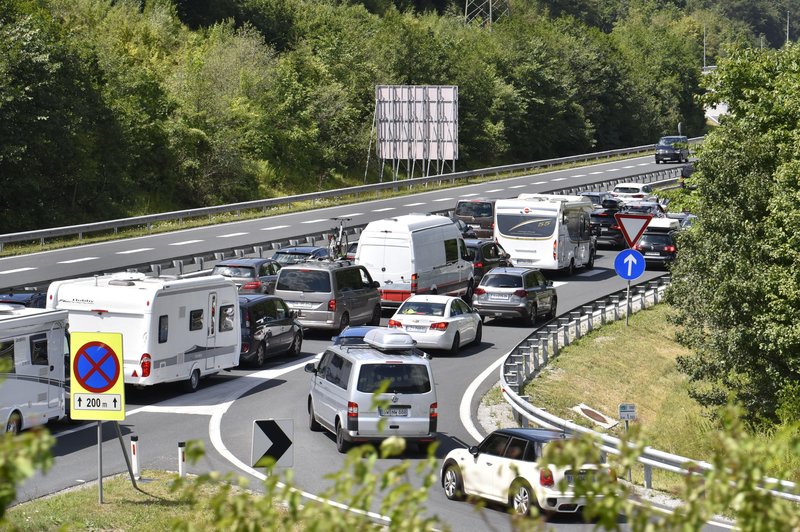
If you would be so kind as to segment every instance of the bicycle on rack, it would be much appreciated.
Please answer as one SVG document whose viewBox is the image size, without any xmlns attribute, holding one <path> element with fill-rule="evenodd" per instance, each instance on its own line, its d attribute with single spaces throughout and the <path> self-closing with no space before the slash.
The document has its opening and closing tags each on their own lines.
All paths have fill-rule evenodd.
<svg viewBox="0 0 800 532">
<path fill-rule="evenodd" d="M 329 236 L 328 248 L 330 257 L 334 259 L 339 259 L 345 257 L 349 244 L 345 224 L 345 222 L 350 221 L 350 218 L 332 218 L 332 220 L 339 222 L 338 226 L 335 226 Z"/>
</svg>

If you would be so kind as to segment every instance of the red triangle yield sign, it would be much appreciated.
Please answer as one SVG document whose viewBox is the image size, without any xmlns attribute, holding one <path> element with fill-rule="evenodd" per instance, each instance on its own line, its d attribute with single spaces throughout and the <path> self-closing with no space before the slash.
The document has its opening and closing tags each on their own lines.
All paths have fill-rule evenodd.
<svg viewBox="0 0 800 532">
<path fill-rule="evenodd" d="M 653 216 L 650 214 L 632 214 L 616 213 L 614 216 L 629 247 L 633 248 L 636 243 L 642 235 Z"/>
</svg>

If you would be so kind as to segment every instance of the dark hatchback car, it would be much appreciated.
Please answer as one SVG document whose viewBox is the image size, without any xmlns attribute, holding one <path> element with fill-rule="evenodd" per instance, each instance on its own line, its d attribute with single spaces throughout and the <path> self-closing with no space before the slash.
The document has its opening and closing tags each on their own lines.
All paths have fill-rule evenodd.
<svg viewBox="0 0 800 532">
<path fill-rule="evenodd" d="M 286 354 L 293 356 L 299 356 L 301 351 L 303 338 L 302 328 L 295 319 L 296 313 L 290 310 L 284 301 L 280 298 L 268 295 L 241 295 L 239 299 L 241 316 L 241 343 L 240 362 L 250 364 L 258 367 L 262 366 L 266 358 Z"/>
<path fill-rule="evenodd" d="M 37 308 L 45 308 L 46 298 L 46 294 L 41 292 L 14 292 L 10 293 L 0 294 L 0 303 L 21 305 L 26 307 Z"/>
<path fill-rule="evenodd" d="M 222 261 L 215 265 L 211 273 L 229 278 L 235 283 L 239 290 L 240 294 L 251 293 L 260 293 L 271 294 L 274 290 L 278 272 L 282 266 L 274 259 L 256 258 L 240 258 Z"/>
<path fill-rule="evenodd" d="M 676 259 L 677 254 L 676 231 L 670 231 L 666 232 L 658 231 L 647 231 L 647 229 L 633 248 L 637 250 L 643 255 L 647 265 L 655 265 L 665 267 L 670 264 Z"/>
<path fill-rule="evenodd" d="M 687 136 L 665 136 L 659 140 L 655 147 L 655 162 L 658 163 L 669 161 L 675 161 L 681 163 L 688 162 L 689 156 L 689 145 Z"/>
<path fill-rule="evenodd" d="M 328 257 L 329 253 L 327 247 L 306 246 L 295 246 L 281 249 L 277 251 L 273 254 L 272 259 L 276 261 L 282 266 L 300 263 L 310 260 L 320 259 Z"/>
<path fill-rule="evenodd" d="M 511 266 L 510 260 L 510 255 L 498 244 L 492 240 L 474 239 L 465 239 L 466 246 L 472 257 L 473 265 L 473 270 L 474 286 L 477 286 L 483 276 L 489 271 L 496 267 L 504 267 Z"/>
<path fill-rule="evenodd" d="M 454 212 L 454 218 L 458 219 L 471 226 L 475 233 L 475 237 L 480 238 L 490 238 L 493 236 L 494 222 L 494 211 L 495 199 L 465 199 L 457 202 Z"/>
<path fill-rule="evenodd" d="M 613 199 L 607 199 L 602 202 L 602 208 L 594 210 L 590 216 L 590 230 L 596 235 L 598 246 L 602 245 L 616 248 L 620 248 L 626 246 L 626 242 L 620 228 L 617 224 L 614 214 L 624 211 L 624 201 Z"/>
</svg>

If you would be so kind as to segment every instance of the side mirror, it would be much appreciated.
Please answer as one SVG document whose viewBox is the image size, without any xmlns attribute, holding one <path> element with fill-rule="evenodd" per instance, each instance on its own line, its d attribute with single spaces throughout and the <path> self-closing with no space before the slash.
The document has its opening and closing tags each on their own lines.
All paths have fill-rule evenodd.
<svg viewBox="0 0 800 532">
<path fill-rule="evenodd" d="M 376 281 L 373 281 L 370 286 L 373 288 L 380 288 L 380 282 Z"/>
<path fill-rule="evenodd" d="M 291 318 L 297 318 L 299 315 L 299 310 L 295 309 L 291 309 L 289 312 Z"/>
<path fill-rule="evenodd" d="M 548 287 L 552 287 L 553 285 L 553 281 L 551 280 L 546 280 L 546 286 Z"/>
<path fill-rule="evenodd" d="M 471 455 L 476 456 L 479 454 L 479 451 L 477 446 L 470 446 L 468 449 L 468 451 Z"/>
<path fill-rule="evenodd" d="M 469 260 L 475 260 L 475 254 L 474 250 L 468 250 L 467 253 Z"/>
<path fill-rule="evenodd" d="M 315 363 L 311 362 L 313 363 L 307 363 L 304 367 L 304 372 L 316 374 L 317 370 L 316 369 Z"/>
</svg>

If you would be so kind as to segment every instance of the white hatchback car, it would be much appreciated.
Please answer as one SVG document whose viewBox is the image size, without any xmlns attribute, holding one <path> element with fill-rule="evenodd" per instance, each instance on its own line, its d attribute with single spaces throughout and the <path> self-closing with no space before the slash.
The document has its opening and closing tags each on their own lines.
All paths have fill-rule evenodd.
<svg viewBox="0 0 800 532">
<path fill-rule="evenodd" d="M 410 335 L 417 342 L 416 347 L 449 351 L 451 355 L 456 354 L 461 346 L 471 343 L 480 344 L 482 336 L 482 325 L 480 315 L 461 299 L 457 297 L 438 295 L 414 295 L 404 301 L 389 321 L 388 327 L 398 329 Z"/>
<path fill-rule="evenodd" d="M 576 496 L 571 488 L 577 475 L 584 476 L 602 473 L 609 482 L 617 482 L 612 469 L 592 464 L 583 465 L 577 473 L 568 467 L 541 466 L 536 462 L 542 457 L 544 446 L 557 444 L 567 436 L 556 430 L 525 428 L 498 429 L 491 433 L 476 447 L 454 449 L 447 454 L 442 464 L 441 483 L 447 498 L 451 500 L 461 500 L 468 496 L 476 496 L 509 505 L 517 514 L 527 515 L 532 505 L 536 505 L 544 512 L 577 513 L 586 504 L 585 500 Z M 567 488 L 562 491 L 559 487 L 564 480 Z"/>
<path fill-rule="evenodd" d="M 653 188 L 650 184 L 642 183 L 618 183 L 611 192 L 611 195 L 615 198 L 620 199 L 626 202 L 633 201 L 653 201 L 657 199 Z"/>
</svg>

